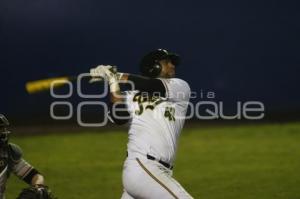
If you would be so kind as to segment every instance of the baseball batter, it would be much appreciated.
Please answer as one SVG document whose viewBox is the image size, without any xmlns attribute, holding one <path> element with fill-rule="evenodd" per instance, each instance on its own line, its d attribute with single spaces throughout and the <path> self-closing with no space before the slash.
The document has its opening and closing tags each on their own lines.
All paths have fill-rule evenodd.
<svg viewBox="0 0 300 199">
<path fill-rule="evenodd" d="M 175 77 L 175 66 L 179 65 L 180 59 L 178 55 L 162 49 L 158 49 L 149 53 L 143 57 L 140 63 L 140 67 L 142 76 L 122 73 L 117 73 L 112 70 L 112 66 L 101 66 L 91 69 L 91 76 L 95 78 L 103 77 L 108 80 L 110 87 L 112 107 L 111 110 L 111 117 L 115 123 L 122 124 L 129 122 L 130 126 L 129 131 L 129 138 L 127 150 L 127 158 L 124 164 L 123 173 L 123 181 L 124 191 L 121 199 L 143 198 L 152 199 L 188 199 L 192 198 L 187 192 L 172 176 L 174 163 L 177 147 L 178 139 L 184 124 L 187 109 L 190 96 L 190 89 L 188 83 L 181 79 Z M 120 92 L 119 82 L 120 80 L 134 83 L 135 89 L 131 91 Z"/>
<path fill-rule="evenodd" d="M 16 145 L 8 142 L 8 136 L 10 132 L 6 129 L 9 125 L 8 121 L 4 115 L 0 114 L 0 199 L 4 199 L 5 198 L 4 194 L 6 186 L 6 183 L 11 173 L 13 173 L 21 179 L 27 183 L 33 186 L 37 186 L 44 185 L 44 177 L 32 166 L 22 158 L 22 152 L 20 148 Z"/>
</svg>

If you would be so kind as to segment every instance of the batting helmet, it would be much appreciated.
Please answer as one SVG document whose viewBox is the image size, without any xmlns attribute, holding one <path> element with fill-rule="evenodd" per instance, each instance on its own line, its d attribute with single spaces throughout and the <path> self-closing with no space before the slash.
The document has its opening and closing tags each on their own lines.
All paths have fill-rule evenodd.
<svg viewBox="0 0 300 199">
<path fill-rule="evenodd" d="M 159 62 L 160 61 L 165 59 L 169 59 L 175 66 L 178 66 L 180 63 L 180 59 L 179 55 L 166 51 L 168 50 L 162 49 L 158 49 L 154 51 L 152 51 L 144 56 L 141 60 L 140 63 L 140 70 L 142 75 L 145 76 L 153 78 L 157 77 L 160 73 L 162 69 L 162 67 Z"/>
<path fill-rule="evenodd" d="M 10 133 L 7 129 L 7 128 L 9 125 L 9 123 L 5 116 L 2 114 L 0 114 L 0 146 L 3 146 L 8 143 L 8 134 Z"/>
</svg>

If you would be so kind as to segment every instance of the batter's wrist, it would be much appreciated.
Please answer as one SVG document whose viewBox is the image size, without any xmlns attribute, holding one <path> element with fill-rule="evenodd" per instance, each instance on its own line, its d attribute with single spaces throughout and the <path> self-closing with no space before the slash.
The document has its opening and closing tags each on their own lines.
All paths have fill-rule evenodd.
<svg viewBox="0 0 300 199">
<path fill-rule="evenodd" d="M 115 93 L 120 92 L 120 89 L 117 77 L 114 76 L 110 78 L 109 81 L 110 91 L 111 93 Z"/>
<path fill-rule="evenodd" d="M 122 73 L 118 72 L 117 75 L 118 82 L 119 81 L 127 81 L 128 79 L 129 74 L 127 73 Z"/>
</svg>

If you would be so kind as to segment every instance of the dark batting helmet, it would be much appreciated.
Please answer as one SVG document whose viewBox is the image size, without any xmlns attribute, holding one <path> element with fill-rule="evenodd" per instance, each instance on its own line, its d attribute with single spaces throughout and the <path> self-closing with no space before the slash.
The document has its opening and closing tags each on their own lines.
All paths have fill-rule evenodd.
<svg viewBox="0 0 300 199">
<path fill-rule="evenodd" d="M 7 128 L 9 125 L 9 123 L 5 116 L 2 114 L 0 114 L 0 147 L 5 146 L 8 142 L 8 134 L 10 133 L 7 129 Z"/>
<path fill-rule="evenodd" d="M 160 73 L 162 69 L 162 67 L 159 62 L 160 61 L 165 59 L 169 59 L 175 66 L 178 66 L 180 63 L 180 59 L 179 55 L 166 51 L 168 50 L 162 49 L 158 49 L 154 51 L 152 51 L 144 56 L 141 60 L 140 63 L 140 70 L 142 75 L 145 76 L 153 78 L 157 77 Z"/>
</svg>

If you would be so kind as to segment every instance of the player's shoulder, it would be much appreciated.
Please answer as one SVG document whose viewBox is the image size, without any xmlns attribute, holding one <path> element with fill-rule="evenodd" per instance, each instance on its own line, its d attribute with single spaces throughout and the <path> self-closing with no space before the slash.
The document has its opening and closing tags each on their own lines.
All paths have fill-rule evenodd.
<svg viewBox="0 0 300 199">
<path fill-rule="evenodd" d="M 185 80 L 178 78 L 160 78 L 160 79 L 163 83 L 166 89 L 167 98 L 177 101 L 188 101 L 190 97 L 191 90 L 189 84 Z"/>
<path fill-rule="evenodd" d="M 23 153 L 21 148 L 17 145 L 13 143 L 9 143 L 8 145 L 8 149 L 10 160 L 14 162 L 19 162 L 19 161 L 22 157 L 22 155 Z"/>
<path fill-rule="evenodd" d="M 180 78 L 158 78 L 166 85 L 171 85 L 172 87 L 181 88 L 185 88 L 186 90 L 190 90 L 190 87 L 188 82 Z"/>
<path fill-rule="evenodd" d="M 188 82 L 180 78 L 157 78 L 160 80 L 164 82 L 165 83 L 174 83 L 178 84 L 189 85 Z"/>
<path fill-rule="evenodd" d="M 170 78 L 170 80 L 177 84 L 179 84 L 189 87 L 189 86 L 188 82 L 182 79 L 178 78 Z"/>
</svg>

